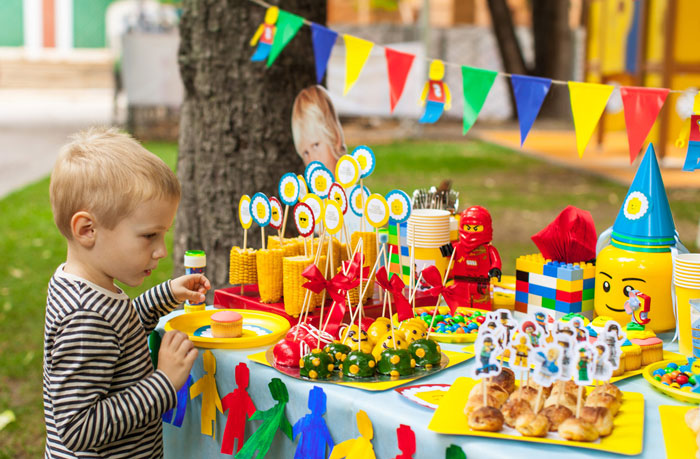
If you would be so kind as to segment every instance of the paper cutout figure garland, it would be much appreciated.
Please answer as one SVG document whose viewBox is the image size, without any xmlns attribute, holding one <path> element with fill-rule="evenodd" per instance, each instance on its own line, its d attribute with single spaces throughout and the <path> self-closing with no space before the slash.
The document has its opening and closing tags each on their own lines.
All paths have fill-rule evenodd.
<svg viewBox="0 0 700 459">
<path fill-rule="evenodd" d="M 453 444 L 451 444 L 446 450 L 445 454 L 445 458 L 448 459 L 467 459 L 467 457 L 463 450 L 458 446 Z"/>
<path fill-rule="evenodd" d="M 220 398 L 217 390 L 215 377 L 216 369 L 216 361 L 214 356 L 208 349 L 203 356 L 203 364 L 205 375 L 196 382 L 190 388 L 190 397 L 193 399 L 202 393 L 201 416 L 201 434 L 214 436 L 214 432 L 211 425 L 216 423 L 216 412 L 217 408 L 223 414 Z"/>
<path fill-rule="evenodd" d="M 169 423 L 176 427 L 181 427 L 183 423 L 190 395 L 189 391 L 193 381 L 191 375 L 190 375 L 181 389 L 177 393 L 177 403 L 175 408 L 169 410 L 163 414 L 162 418 L 164 422 Z"/>
<path fill-rule="evenodd" d="M 323 417 L 326 410 L 326 396 L 321 387 L 315 386 L 309 391 L 308 407 L 312 412 L 304 416 L 297 421 L 293 427 L 292 438 L 300 437 L 299 442 L 294 457 L 296 459 L 324 459 L 328 457 L 326 453 L 327 445 L 330 451 L 334 448 L 334 443 Z"/>
<path fill-rule="evenodd" d="M 367 414 L 363 410 L 359 410 L 356 416 L 358 429 L 360 436 L 355 439 L 350 439 L 338 444 L 333 448 L 330 459 L 339 459 L 343 458 L 352 459 L 376 459 L 371 441 L 373 437 L 373 428 L 370 420 Z"/>
<path fill-rule="evenodd" d="M 401 424 L 397 429 L 398 445 L 401 454 L 397 455 L 394 459 L 411 459 L 416 450 L 416 443 L 415 434 L 412 430 L 408 425 Z"/>
<path fill-rule="evenodd" d="M 256 410 L 254 403 L 247 392 L 249 381 L 249 370 L 246 364 L 241 362 L 236 366 L 235 373 L 237 388 L 222 399 L 222 405 L 223 411 L 228 411 L 227 418 L 222 441 L 221 453 L 232 455 L 234 450 L 234 440 L 237 440 L 237 445 L 236 452 L 240 451 L 244 442 L 246 420 L 254 414 Z"/>
<path fill-rule="evenodd" d="M 430 65 L 429 72 L 429 80 L 425 84 L 420 98 L 421 105 L 425 105 L 425 110 L 418 123 L 435 123 L 441 116 L 444 110 L 449 110 L 451 106 L 451 94 L 448 86 L 443 81 L 445 73 L 444 63 L 439 60 L 433 60 Z"/>
<path fill-rule="evenodd" d="M 274 6 L 268 8 L 265 14 L 264 22 L 260 24 L 250 42 L 250 46 L 257 46 L 256 51 L 251 58 L 251 61 L 257 62 L 266 60 L 270 52 L 273 43 L 276 30 L 276 24 L 279 14 L 279 8 Z"/>
<path fill-rule="evenodd" d="M 284 383 L 278 378 L 273 378 L 268 385 L 273 399 L 279 402 L 271 408 L 265 411 L 257 410 L 249 420 L 264 420 L 260 426 L 252 435 L 236 455 L 235 459 L 251 459 L 254 457 L 260 459 L 264 458 L 270 447 L 278 428 L 292 441 L 292 427 L 284 413 L 285 407 L 289 400 L 288 392 Z"/>
</svg>

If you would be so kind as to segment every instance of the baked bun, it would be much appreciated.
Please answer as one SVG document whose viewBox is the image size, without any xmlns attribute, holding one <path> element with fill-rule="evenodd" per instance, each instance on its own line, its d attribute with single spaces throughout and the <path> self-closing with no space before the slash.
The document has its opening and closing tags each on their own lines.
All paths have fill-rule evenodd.
<svg viewBox="0 0 700 459">
<path fill-rule="evenodd" d="M 497 384 L 493 383 L 487 383 L 486 386 L 487 396 L 492 396 L 498 401 L 498 405 L 490 405 L 499 408 L 504 404 L 509 397 L 510 394 L 501 386 Z M 483 388 L 484 384 L 481 383 L 474 385 L 469 394 L 468 400 L 476 398 L 483 398 Z"/>
<path fill-rule="evenodd" d="M 544 405 L 545 408 L 550 406 L 561 405 L 566 407 L 573 412 L 575 412 L 577 407 L 577 397 L 567 392 L 566 393 L 556 394 L 553 393 L 545 402 Z"/>
<path fill-rule="evenodd" d="M 551 405 L 544 408 L 541 412 L 541 414 L 547 417 L 549 421 L 550 425 L 549 430 L 552 432 L 556 432 L 560 424 L 567 419 L 573 417 L 574 413 L 570 409 L 565 406 L 561 405 Z"/>
<path fill-rule="evenodd" d="M 590 442 L 597 440 L 599 438 L 599 434 L 594 425 L 580 418 L 570 417 L 572 418 L 567 419 L 559 425 L 558 432 L 561 437 L 567 440 L 573 441 Z"/>
<path fill-rule="evenodd" d="M 467 402 L 464 409 L 464 414 L 468 416 L 475 410 L 484 406 L 483 399 L 483 395 L 478 397 L 470 398 Z M 493 407 L 497 409 L 501 407 L 500 401 L 493 396 L 487 394 L 487 407 Z"/>
<path fill-rule="evenodd" d="M 618 387 L 610 383 L 606 383 L 601 385 L 597 386 L 591 391 L 589 395 L 600 393 L 606 393 L 612 395 L 621 403 L 623 398 L 623 393 Z"/>
<path fill-rule="evenodd" d="M 515 422 L 518 417 L 523 414 L 529 413 L 533 413 L 532 408 L 528 402 L 520 398 L 511 398 L 502 406 L 501 411 L 504 417 L 504 420 L 507 425 L 511 427 L 515 427 Z"/>
<path fill-rule="evenodd" d="M 515 374 L 511 369 L 507 368 L 502 368 L 501 372 L 496 376 L 491 379 L 492 383 L 500 385 L 504 389 L 510 394 L 516 389 L 515 382 Z"/>
<path fill-rule="evenodd" d="M 550 395 L 552 390 L 552 386 L 541 386 L 534 381 L 533 379 L 530 379 L 528 386 L 531 387 L 536 390 L 536 391 L 540 389 L 540 386 L 542 389 L 542 397 L 546 399 Z"/>
<path fill-rule="evenodd" d="M 497 432 L 501 430 L 504 422 L 504 418 L 500 411 L 493 407 L 485 406 L 487 407 L 481 407 L 471 412 L 468 418 L 468 425 L 471 429 L 481 431 Z"/>
<path fill-rule="evenodd" d="M 535 414 L 532 412 L 521 414 L 515 421 L 515 427 L 522 435 L 532 437 L 542 437 L 546 436 L 549 429 L 549 421 L 547 417 L 541 414 Z"/>
<path fill-rule="evenodd" d="M 602 393 L 598 393 L 589 395 L 585 402 L 584 406 L 593 407 L 602 407 L 607 408 L 610 412 L 612 416 L 617 415 L 620 407 L 620 402 L 616 398 L 616 397 L 607 393 Z"/>
<path fill-rule="evenodd" d="M 544 403 L 545 397 L 543 393 L 539 400 L 539 406 L 535 406 L 538 397 L 537 396 L 538 392 L 535 388 L 528 386 L 517 388 L 511 395 L 509 399 L 520 399 L 524 400 L 529 403 L 533 411 L 539 411 L 542 407 Z"/>
<path fill-rule="evenodd" d="M 578 393 L 578 387 L 573 380 L 563 381 L 557 379 L 552 386 L 552 391 L 551 389 L 550 397 L 560 393 L 568 394 L 572 394 L 576 397 Z"/>
<path fill-rule="evenodd" d="M 686 412 L 685 417 L 685 421 L 688 427 L 697 435 L 700 433 L 700 408 L 694 408 Z"/>
<path fill-rule="evenodd" d="M 601 437 L 610 435 L 613 429 L 613 417 L 608 409 L 603 407 L 594 407 L 588 406 L 582 408 L 580 417 L 594 425 Z"/>
</svg>

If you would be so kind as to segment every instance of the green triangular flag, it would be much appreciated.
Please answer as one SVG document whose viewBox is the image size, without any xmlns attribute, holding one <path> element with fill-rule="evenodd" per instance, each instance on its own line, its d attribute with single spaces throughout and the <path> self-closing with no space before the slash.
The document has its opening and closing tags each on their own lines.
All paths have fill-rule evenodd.
<svg viewBox="0 0 700 459">
<path fill-rule="evenodd" d="M 463 135 L 466 134 L 475 122 L 483 106 L 485 100 L 492 86 L 497 75 L 497 72 L 493 71 L 462 66 L 464 104 L 463 127 Z"/>
<path fill-rule="evenodd" d="M 297 33 L 303 24 L 304 19 L 297 15 L 281 10 L 276 24 L 276 30 L 273 43 L 267 60 L 267 67 L 270 67 L 284 48 Z"/>
</svg>

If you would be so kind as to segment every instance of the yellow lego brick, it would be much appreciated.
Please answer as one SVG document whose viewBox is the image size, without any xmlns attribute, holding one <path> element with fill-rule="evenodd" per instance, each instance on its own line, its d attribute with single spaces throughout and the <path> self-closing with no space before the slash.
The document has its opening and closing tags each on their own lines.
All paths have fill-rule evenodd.
<svg viewBox="0 0 700 459">
<path fill-rule="evenodd" d="M 569 281 L 562 279 L 556 279 L 556 289 L 561 291 L 568 292 L 574 292 L 583 290 L 583 280 L 581 279 L 574 281 Z"/>
</svg>

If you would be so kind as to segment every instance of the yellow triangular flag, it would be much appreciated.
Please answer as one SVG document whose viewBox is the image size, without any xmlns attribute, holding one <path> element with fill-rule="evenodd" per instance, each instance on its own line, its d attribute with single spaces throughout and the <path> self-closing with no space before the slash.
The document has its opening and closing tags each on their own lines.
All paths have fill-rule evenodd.
<svg viewBox="0 0 700 459">
<path fill-rule="evenodd" d="M 366 40 L 345 34 L 343 36 L 346 49 L 346 70 L 344 95 L 346 95 L 358 78 L 368 58 L 373 47 L 374 43 Z"/>
<path fill-rule="evenodd" d="M 600 84 L 576 82 L 569 81 L 568 84 L 576 137 L 578 154 L 581 158 L 584 151 L 606 106 L 608 100 L 614 88 L 613 86 Z"/>
</svg>

